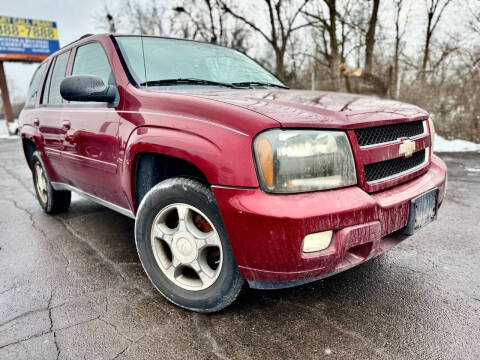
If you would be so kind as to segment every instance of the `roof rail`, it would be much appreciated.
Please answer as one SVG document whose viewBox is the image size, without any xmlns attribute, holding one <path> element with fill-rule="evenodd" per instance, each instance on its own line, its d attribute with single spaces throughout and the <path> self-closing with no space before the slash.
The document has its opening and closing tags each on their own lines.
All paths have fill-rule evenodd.
<svg viewBox="0 0 480 360">
<path fill-rule="evenodd" d="M 82 39 L 95 35 L 93 34 L 86 34 L 82 35 L 78 40 L 77 38 L 77 41 Z"/>
<path fill-rule="evenodd" d="M 79 38 L 67 44 L 62 47 L 63 48 L 67 47 L 77 42 L 78 41 L 83 39 L 94 35 L 95 34 L 85 34 L 83 35 Z"/>
</svg>

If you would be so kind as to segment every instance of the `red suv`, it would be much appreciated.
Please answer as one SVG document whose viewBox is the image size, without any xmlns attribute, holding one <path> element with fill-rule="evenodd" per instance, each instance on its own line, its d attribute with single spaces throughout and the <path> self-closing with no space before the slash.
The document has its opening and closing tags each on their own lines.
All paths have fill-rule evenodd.
<svg viewBox="0 0 480 360">
<path fill-rule="evenodd" d="M 350 94 L 289 90 L 282 82 L 256 62 L 235 50 L 207 43 L 156 37 L 101 34 L 86 36 L 58 51 L 43 62 L 34 74 L 20 121 L 24 152 L 32 172 L 39 203 L 48 214 L 68 210 L 72 191 L 135 219 L 135 241 L 141 263 L 154 286 L 171 302 L 194 311 L 211 312 L 224 308 L 233 301 L 247 282 L 251 288 L 276 289 L 306 283 L 340 272 L 383 253 L 434 219 L 445 194 L 446 166 L 432 151 L 434 131 L 428 113 L 414 106 L 398 102 Z"/>
</svg>

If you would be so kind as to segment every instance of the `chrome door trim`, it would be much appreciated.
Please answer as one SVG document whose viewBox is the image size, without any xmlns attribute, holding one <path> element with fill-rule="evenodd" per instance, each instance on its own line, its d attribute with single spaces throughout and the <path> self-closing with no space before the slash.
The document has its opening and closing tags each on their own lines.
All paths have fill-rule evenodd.
<svg viewBox="0 0 480 360">
<path fill-rule="evenodd" d="M 50 182 L 54 190 L 61 191 L 65 190 L 72 191 L 92 201 L 104 206 L 121 214 L 129 217 L 135 219 L 135 217 L 132 211 L 102 199 L 96 196 L 86 192 L 68 184 L 57 182 Z"/>
</svg>

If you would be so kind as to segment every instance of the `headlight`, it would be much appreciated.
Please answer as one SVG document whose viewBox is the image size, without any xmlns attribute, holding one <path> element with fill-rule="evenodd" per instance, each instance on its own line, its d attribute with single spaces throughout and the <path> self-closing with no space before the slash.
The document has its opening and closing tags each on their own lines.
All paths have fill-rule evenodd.
<svg viewBox="0 0 480 360">
<path fill-rule="evenodd" d="M 302 192 L 336 188 L 357 184 L 354 160 L 349 142 L 345 133 L 341 131 L 295 130 L 283 130 L 275 129 L 258 134 L 254 142 L 254 153 L 261 187 L 268 192 L 281 193 Z"/>
<path fill-rule="evenodd" d="M 431 117 L 428 118 L 430 132 L 431 140 L 431 147 L 433 153 L 434 148 L 435 136 L 435 132 L 434 123 Z"/>
</svg>

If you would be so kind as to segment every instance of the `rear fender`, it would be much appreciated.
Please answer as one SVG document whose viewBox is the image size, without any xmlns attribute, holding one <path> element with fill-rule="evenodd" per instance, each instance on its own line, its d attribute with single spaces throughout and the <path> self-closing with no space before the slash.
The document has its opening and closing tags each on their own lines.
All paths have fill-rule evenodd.
<svg viewBox="0 0 480 360">
<path fill-rule="evenodd" d="M 22 139 L 27 139 L 31 141 L 35 145 L 36 149 L 39 153 L 46 171 L 48 179 L 52 181 L 58 181 L 59 177 L 52 167 L 49 159 L 45 152 L 43 138 L 38 128 L 29 124 L 24 124 L 20 129 L 20 135 Z M 31 169 L 31 165 L 28 158 L 25 147 L 23 149 L 27 164 Z"/>
</svg>

